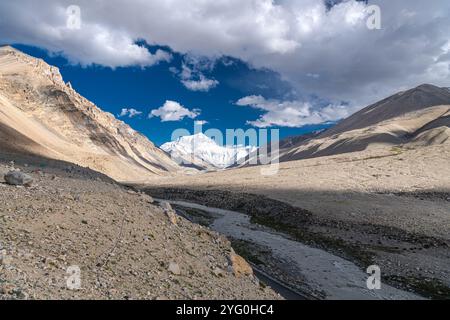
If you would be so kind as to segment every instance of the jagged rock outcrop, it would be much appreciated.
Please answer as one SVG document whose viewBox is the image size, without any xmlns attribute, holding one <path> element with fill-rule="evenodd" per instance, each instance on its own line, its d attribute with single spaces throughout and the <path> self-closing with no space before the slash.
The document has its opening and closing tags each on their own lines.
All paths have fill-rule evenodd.
<svg viewBox="0 0 450 320">
<path fill-rule="evenodd" d="M 75 163 L 104 173 L 119 181 L 143 181 L 155 175 L 163 175 L 178 171 L 180 167 L 144 136 L 117 119 L 111 114 L 103 111 L 94 104 L 76 92 L 69 83 L 65 83 L 58 69 L 49 65 L 42 60 L 27 55 L 11 47 L 0 47 L 0 148 L 3 152 L 28 153 L 38 155 L 46 158 L 62 160 Z"/>
</svg>

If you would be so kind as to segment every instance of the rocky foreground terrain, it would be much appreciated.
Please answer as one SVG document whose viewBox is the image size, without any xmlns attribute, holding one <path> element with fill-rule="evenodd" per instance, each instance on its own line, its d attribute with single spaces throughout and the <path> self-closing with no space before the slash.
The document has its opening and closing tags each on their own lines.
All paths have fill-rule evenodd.
<svg viewBox="0 0 450 320">
<path fill-rule="evenodd" d="M 247 262 L 235 254 L 227 238 L 175 215 L 169 204 L 156 204 L 150 196 L 125 189 L 106 176 L 71 164 L 25 156 L 18 161 L 1 154 L 0 165 L 0 299 L 279 299 L 278 295 L 258 282 Z M 17 170 L 30 176 L 34 180 L 28 187 L 10 185 L 1 179 L 10 170 Z M 80 270 L 81 288 L 73 291 L 66 285 L 73 280 L 68 272 L 70 266 L 78 266 Z"/>
<path fill-rule="evenodd" d="M 280 163 L 278 171 L 275 175 L 262 175 L 261 166 L 244 168 L 184 177 L 156 179 L 150 184 L 140 186 L 150 194 L 162 198 L 187 201 L 213 207 L 237 211 L 250 215 L 254 222 L 290 235 L 299 242 L 325 250 L 355 263 L 363 270 L 373 264 L 380 266 L 383 281 L 395 287 L 414 292 L 428 298 L 450 298 L 450 151 L 449 144 L 416 147 L 406 146 L 387 147 L 326 157 Z M 286 278 L 303 278 L 302 270 L 295 274 L 286 274 Z M 249 244 L 250 252 L 257 252 L 254 244 Z"/>
</svg>

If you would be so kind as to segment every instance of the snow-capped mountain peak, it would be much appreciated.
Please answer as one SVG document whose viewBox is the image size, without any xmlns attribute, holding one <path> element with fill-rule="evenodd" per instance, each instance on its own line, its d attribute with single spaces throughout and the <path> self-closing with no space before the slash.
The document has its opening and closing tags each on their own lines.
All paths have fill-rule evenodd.
<svg viewBox="0 0 450 320">
<path fill-rule="evenodd" d="M 169 142 L 162 145 L 161 148 L 168 153 L 175 159 L 182 160 L 184 165 L 188 165 L 192 164 L 206 169 L 211 168 L 217 168 L 222 169 L 237 164 L 239 160 L 246 157 L 250 153 L 256 151 L 257 147 L 236 146 L 222 146 L 215 142 L 214 140 L 203 133 L 199 133 L 194 135 L 181 137 L 176 141 Z"/>
</svg>

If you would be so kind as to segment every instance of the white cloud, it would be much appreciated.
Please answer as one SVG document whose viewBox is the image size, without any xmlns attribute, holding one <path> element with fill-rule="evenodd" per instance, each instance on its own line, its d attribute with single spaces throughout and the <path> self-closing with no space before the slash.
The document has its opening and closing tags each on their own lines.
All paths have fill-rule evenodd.
<svg viewBox="0 0 450 320">
<path fill-rule="evenodd" d="M 120 112 L 119 117 L 124 117 L 129 116 L 127 117 L 132 118 L 142 114 L 143 112 L 137 110 L 132 108 L 128 109 L 129 108 L 122 108 L 121 113 Z"/>
<path fill-rule="evenodd" d="M 187 117 L 193 119 L 200 115 L 200 109 L 193 109 L 192 111 L 184 107 L 177 102 L 168 100 L 164 104 L 164 105 L 157 109 L 152 110 L 149 117 L 160 117 L 162 122 L 175 121 L 179 121 Z"/>
<path fill-rule="evenodd" d="M 186 88 L 192 91 L 204 91 L 204 92 L 208 91 L 212 88 L 216 87 L 219 83 L 217 80 L 209 79 L 206 78 L 202 75 L 200 75 L 200 79 L 198 80 L 183 80 L 181 81 Z"/>
<path fill-rule="evenodd" d="M 260 118 L 254 121 L 248 121 L 248 124 L 262 128 L 275 126 L 282 127 L 298 127 L 310 124 L 319 124 L 339 120 L 348 116 L 352 110 L 343 105 L 328 105 L 324 107 L 313 107 L 311 103 L 299 101 L 281 101 L 272 99 L 268 100 L 261 96 L 254 95 L 241 98 L 235 104 L 239 106 L 247 106 L 264 111 Z"/>
<path fill-rule="evenodd" d="M 202 120 L 198 120 L 193 123 L 196 125 L 204 125 L 209 123 L 208 121 Z"/>
<path fill-rule="evenodd" d="M 13 1 L 0 1 L 0 43 L 23 43 L 44 47 L 53 52 L 61 52 L 75 63 L 88 64 L 95 63 L 113 67 L 134 65 L 145 66 L 170 60 L 170 54 L 162 50 L 152 53 L 134 43 L 140 38 L 151 44 L 167 45 L 177 52 L 190 55 L 205 56 L 212 60 L 224 55 L 242 59 L 257 68 L 266 68 L 276 71 L 299 92 L 318 95 L 333 101 L 348 101 L 353 105 L 364 105 L 384 97 L 392 92 L 426 82 L 449 87 L 450 55 L 442 50 L 450 33 L 450 0 L 425 1 L 421 0 L 374 0 L 369 3 L 381 6 L 382 30 L 369 30 L 366 25 L 367 12 L 365 3 L 352 0 L 345 0 L 329 9 L 323 1 L 315 0 L 219 0 L 215 1 L 193 0 L 150 1 L 134 0 L 125 1 L 119 0 L 100 1 L 82 0 L 17 0 Z M 66 8 L 75 2 L 81 7 L 82 23 L 80 31 L 66 29 Z M 206 79 L 183 79 L 187 81 L 201 81 L 197 84 L 186 82 L 194 89 L 205 89 L 215 83 L 201 71 Z M 320 75 L 319 79 L 307 75 Z"/>
<path fill-rule="evenodd" d="M 209 79 L 202 73 L 206 71 L 210 72 L 213 70 L 215 63 L 215 59 L 201 58 L 190 55 L 186 55 L 182 64 L 181 71 L 179 71 L 175 68 L 171 68 L 170 71 L 178 75 L 182 84 L 189 90 L 194 91 L 201 91 L 206 92 L 215 87 L 220 83 L 214 79 Z"/>
<path fill-rule="evenodd" d="M 259 95 L 253 95 L 251 96 L 247 96 L 240 99 L 236 102 L 236 105 L 241 106 L 258 105 L 263 104 L 266 102 L 265 98 Z"/>
<path fill-rule="evenodd" d="M 99 3 L 93 6 L 86 1 L 77 1 L 81 9 L 81 29 L 72 29 L 67 27 L 67 9 L 74 1 L 62 1 L 42 0 L 39 4 L 33 1 L 19 0 L 13 3 L 0 2 L 0 42 L 9 43 L 21 43 L 43 47 L 53 53 L 59 53 L 68 58 L 71 63 L 85 65 L 97 64 L 113 68 L 121 66 L 151 66 L 163 61 L 169 62 L 172 57 L 167 51 L 157 50 L 153 53 L 149 52 L 146 48 L 135 43 L 138 38 L 125 27 L 119 27 L 120 23 L 115 26 L 110 26 L 103 18 L 101 12 L 108 11 L 98 7 L 103 5 Z"/>
</svg>

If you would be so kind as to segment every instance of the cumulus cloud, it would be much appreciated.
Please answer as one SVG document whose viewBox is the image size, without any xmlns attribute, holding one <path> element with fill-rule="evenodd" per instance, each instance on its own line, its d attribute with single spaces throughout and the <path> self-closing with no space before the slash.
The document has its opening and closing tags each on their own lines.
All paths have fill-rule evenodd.
<svg viewBox="0 0 450 320">
<path fill-rule="evenodd" d="M 256 68 L 267 68 L 277 72 L 299 92 L 323 97 L 332 102 L 348 101 L 351 106 L 368 104 L 397 91 L 426 82 L 449 87 L 450 69 L 450 56 L 447 45 L 450 32 L 450 1 L 446 0 L 372 0 L 369 4 L 380 5 L 382 17 L 381 30 L 369 30 L 366 25 L 369 12 L 365 1 L 347 0 L 282 0 L 220 0 L 214 1 L 192 0 L 152 1 L 130 0 L 89 1 L 85 0 L 17 0 L 13 1 L 0 1 L 0 41 L 29 44 L 44 47 L 53 52 L 61 52 L 73 62 L 85 64 L 96 63 L 108 66 L 150 65 L 170 59 L 170 54 L 162 50 L 153 53 L 136 44 L 136 40 L 144 40 L 150 44 L 166 45 L 178 53 L 207 57 L 212 60 L 224 55 L 241 59 Z M 66 26 L 66 7 L 75 2 L 81 7 L 82 23 L 80 30 L 69 30 Z M 204 78 L 184 79 L 191 89 L 202 90 L 217 84 L 202 71 Z"/>
<path fill-rule="evenodd" d="M 159 117 L 162 122 L 175 121 L 179 121 L 187 117 L 193 119 L 200 115 L 200 109 L 193 109 L 192 111 L 184 107 L 178 102 L 167 100 L 164 105 L 157 109 L 152 110 L 149 116 L 150 118 L 155 117 Z"/>
<path fill-rule="evenodd" d="M 58 1 L 44 0 L 39 2 L 23 0 L 12 3 L 0 1 L 0 42 L 7 43 L 19 43 L 33 45 L 45 48 L 52 53 L 63 54 L 71 63 L 85 65 L 97 64 L 113 68 L 131 66 L 151 66 L 163 61 L 168 62 L 173 58 L 169 52 L 159 49 L 152 53 L 146 48 L 137 44 L 138 37 L 125 28 L 109 26 L 102 18 L 102 14 L 105 10 L 100 2 L 96 4 L 100 6 L 96 8 L 83 1 L 78 1 L 81 11 L 81 25 L 79 29 L 68 27 L 69 14 L 67 10 L 74 1 Z"/>
<path fill-rule="evenodd" d="M 272 99 L 265 99 L 264 97 L 254 95 L 241 98 L 235 103 L 239 106 L 248 106 L 259 110 L 264 111 L 260 118 L 254 121 L 248 121 L 248 124 L 258 127 L 263 128 L 275 126 L 280 127 L 298 127 L 310 124 L 317 124 L 335 121 L 342 119 L 348 116 L 352 110 L 343 105 L 327 105 L 323 107 L 314 107 L 310 102 L 294 101 L 283 101 Z"/>
<path fill-rule="evenodd" d="M 142 114 L 143 112 L 137 110 L 133 108 L 122 108 L 121 113 L 120 112 L 119 117 L 127 117 L 132 118 Z"/>
</svg>

